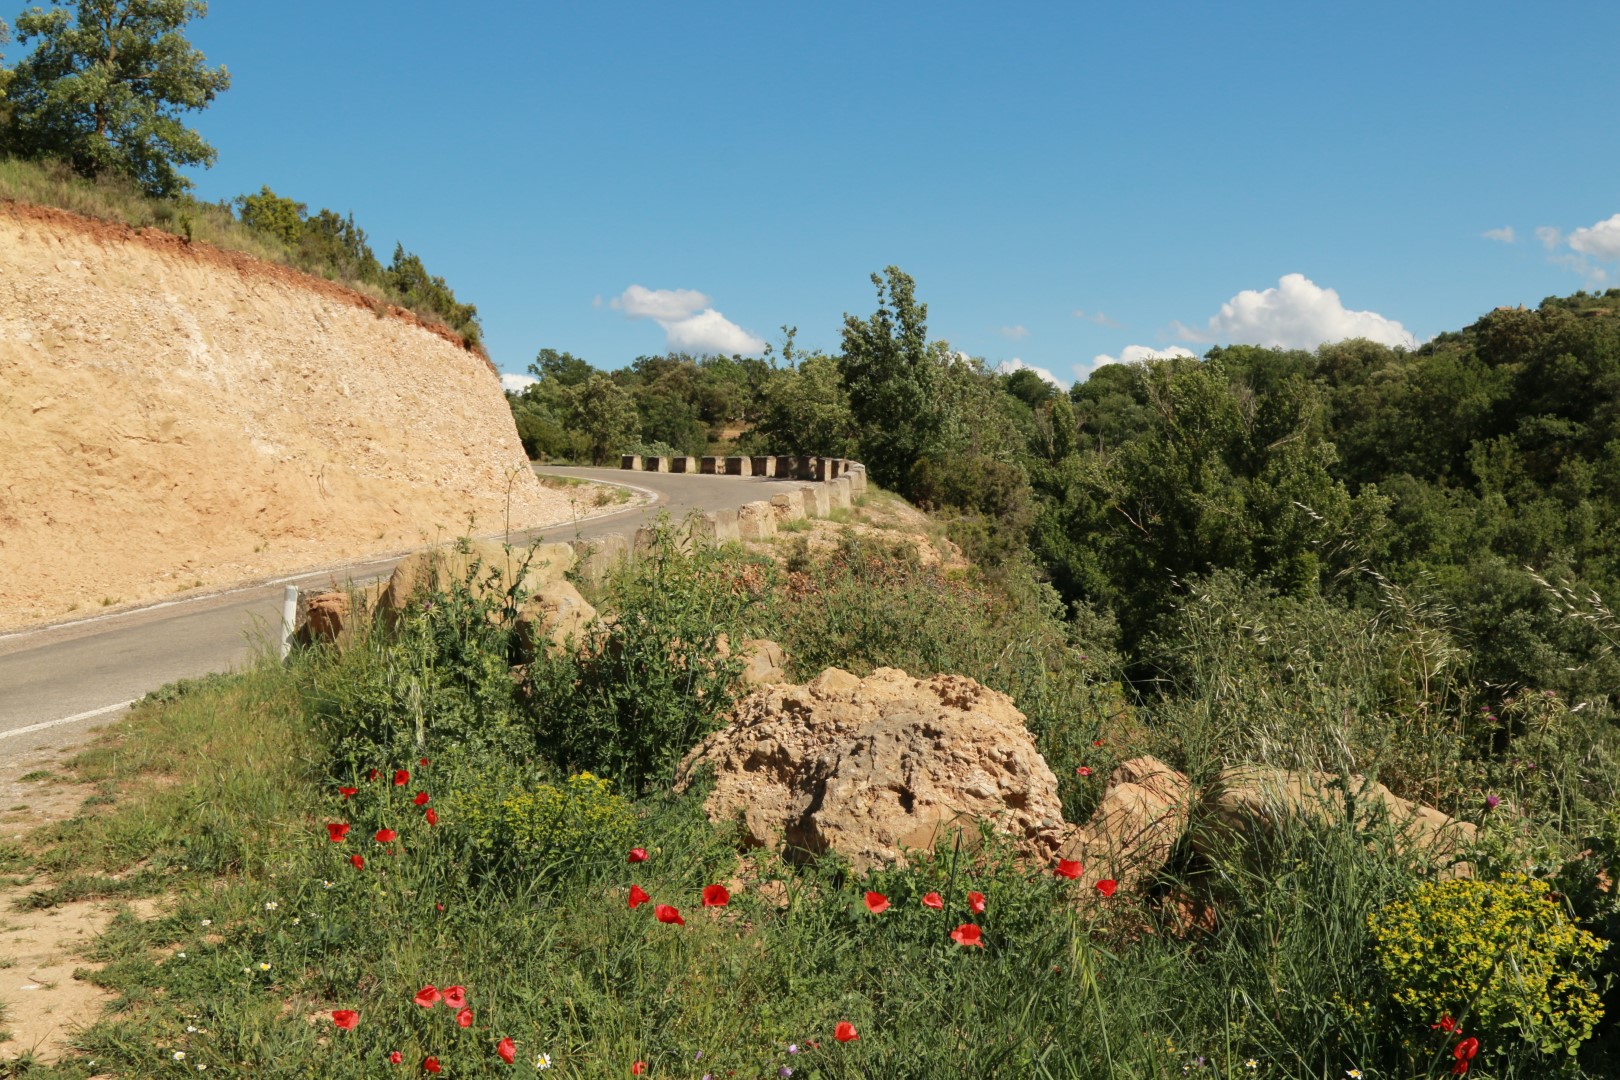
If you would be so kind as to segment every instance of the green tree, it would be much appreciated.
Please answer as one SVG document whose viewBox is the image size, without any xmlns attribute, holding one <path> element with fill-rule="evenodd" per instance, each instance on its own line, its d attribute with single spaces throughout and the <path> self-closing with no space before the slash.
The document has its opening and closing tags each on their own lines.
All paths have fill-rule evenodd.
<svg viewBox="0 0 1620 1080">
<path fill-rule="evenodd" d="M 225 67 L 207 68 L 204 57 L 181 33 L 189 20 L 206 15 L 207 5 L 200 0 L 54 0 L 51 10 L 31 9 L 16 22 L 19 42 L 38 44 L 15 68 L 7 94 L 12 108 L 2 137 L 6 150 L 27 158 L 61 158 L 87 178 L 110 174 L 129 176 L 151 195 L 167 197 L 186 191 L 191 185 L 178 169 L 214 163 L 216 151 L 180 119 L 183 112 L 200 110 L 231 85 Z"/>
<path fill-rule="evenodd" d="M 307 205 L 277 195 L 267 186 L 262 186 L 259 194 L 238 196 L 235 201 L 241 221 L 251 228 L 280 240 L 295 250 L 304 231 L 304 221 Z"/>
<path fill-rule="evenodd" d="M 594 371 L 589 363 L 565 351 L 561 352 L 548 348 L 542 348 L 537 355 L 536 360 L 529 365 L 529 372 L 543 382 L 564 388 L 576 386 L 586 381 Z"/>
<path fill-rule="evenodd" d="M 393 260 L 386 272 L 387 285 L 413 310 L 438 317 L 470 342 L 477 344 L 482 337 L 476 305 L 459 303 L 443 277 L 429 274 L 419 257 L 397 245 Z"/>
<path fill-rule="evenodd" d="M 764 439 L 763 452 L 847 457 L 857 455 L 857 431 L 837 359 L 817 353 L 803 358 L 797 367 L 784 372 L 765 388 L 763 415 L 757 428 Z"/>
<path fill-rule="evenodd" d="M 867 320 L 845 314 L 843 333 L 843 354 L 840 365 L 853 414 L 859 431 L 861 457 L 878 483 L 903 492 L 914 461 L 934 450 L 947 416 L 939 387 L 949 348 L 944 342 L 927 342 L 927 306 L 916 302 L 914 279 L 893 265 L 883 275 L 871 275 L 880 302 L 877 311 Z"/>
<path fill-rule="evenodd" d="M 606 374 L 597 371 L 582 383 L 570 388 L 568 396 L 568 426 L 585 436 L 592 463 L 602 464 L 624 444 L 638 436 L 638 414 L 634 398 L 630 392 L 617 384 Z"/>
</svg>

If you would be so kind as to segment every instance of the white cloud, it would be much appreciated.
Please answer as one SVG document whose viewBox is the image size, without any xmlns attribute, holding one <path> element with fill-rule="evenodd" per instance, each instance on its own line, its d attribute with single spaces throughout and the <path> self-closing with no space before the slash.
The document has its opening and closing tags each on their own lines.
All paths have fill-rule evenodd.
<svg viewBox="0 0 1620 1080">
<path fill-rule="evenodd" d="M 531 375 L 502 372 L 500 376 L 501 385 L 504 391 L 515 393 L 520 392 L 528 386 L 540 381 Z"/>
<path fill-rule="evenodd" d="M 1535 235 L 1547 250 L 1551 251 L 1558 247 L 1562 240 L 1562 232 L 1558 228 L 1550 226 L 1540 226 L 1535 231 Z"/>
<path fill-rule="evenodd" d="M 1042 379 L 1058 389 L 1064 389 L 1064 386 L 1053 373 L 1046 369 L 1025 363 L 1019 358 L 1014 358 L 998 364 L 995 370 L 998 375 L 1008 375 L 1020 370 L 1031 370 Z"/>
<path fill-rule="evenodd" d="M 1605 261 L 1620 261 L 1620 212 L 1589 227 L 1577 228 L 1569 234 L 1568 245 L 1574 251 L 1587 256 Z"/>
<path fill-rule="evenodd" d="M 1087 312 L 1077 308 L 1072 313 L 1074 317 L 1107 327 L 1117 328 L 1122 325 L 1102 312 Z"/>
<path fill-rule="evenodd" d="M 1225 303 L 1203 330 L 1177 325 L 1178 334 L 1187 341 L 1262 345 L 1269 347 L 1312 349 L 1322 344 L 1353 338 L 1365 338 L 1391 346 L 1414 348 L 1417 340 L 1402 324 L 1371 311 L 1347 310 L 1336 291 L 1318 286 L 1300 273 L 1284 275 L 1277 286 L 1263 290 L 1244 290 Z"/>
<path fill-rule="evenodd" d="M 667 346 L 673 350 L 697 353 L 756 354 L 764 350 L 766 342 L 733 323 L 712 307 L 710 297 L 694 289 L 650 289 L 633 284 L 609 303 L 612 308 L 623 311 L 628 318 L 650 318 L 665 330 Z"/>
<path fill-rule="evenodd" d="M 1021 340 L 1029 336 L 1029 331 L 1025 326 L 1018 324 L 1019 325 L 1006 326 L 1000 327 L 997 332 L 1002 336 L 1010 340 L 1016 341 Z"/>
<path fill-rule="evenodd" d="M 1482 238 L 1512 244 L 1516 242 L 1516 234 L 1514 229 L 1510 226 L 1487 230 L 1481 234 Z"/>
<path fill-rule="evenodd" d="M 1195 354 L 1186 348 L 1179 346 L 1171 346 L 1162 350 L 1142 345 L 1129 345 L 1120 351 L 1118 356 L 1099 354 L 1094 357 L 1090 365 L 1076 365 L 1076 374 L 1084 377 L 1102 366 L 1119 363 L 1131 363 L 1154 359 L 1167 359 L 1177 357 L 1194 358 Z"/>
</svg>

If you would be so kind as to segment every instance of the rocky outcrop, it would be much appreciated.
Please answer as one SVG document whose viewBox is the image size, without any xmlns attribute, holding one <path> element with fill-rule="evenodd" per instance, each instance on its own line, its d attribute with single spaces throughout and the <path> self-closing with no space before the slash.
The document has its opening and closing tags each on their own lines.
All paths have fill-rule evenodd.
<svg viewBox="0 0 1620 1080">
<path fill-rule="evenodd" d="M 683 791 L 699 773 L 712 768 L 716 783 L 705 804 L 711 820 L 741 822 L 747 843 L 809 854 L 837 852 L 859 868 L 905 861 L 907 850 L 927 849 L 956 833 L 974 839 L 981 821 L 1009 836 L 1029 856 L 1045 859 L 1056 849 L 1064 826 L 1056 782 L 1011 700 L 965 677 L 945 675 L 918 680 L 897 669 L 879 669 L 864 679 L 831 667 L 806 685 L 772 686 L 741 701 L 727 727 L 710 735 L 681 762 L 676 788 Z"/>
</svg>

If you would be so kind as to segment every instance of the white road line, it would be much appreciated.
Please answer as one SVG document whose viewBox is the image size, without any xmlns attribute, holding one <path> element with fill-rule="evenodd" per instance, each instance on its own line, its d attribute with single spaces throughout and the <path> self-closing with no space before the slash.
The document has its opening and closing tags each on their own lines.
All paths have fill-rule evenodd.
<svg viewBox="0 0 1620 1080">
<path fill-rule="evenodd" d="M 93 718 L 124 709 L 134 704 L 137 699 L 131 699 L 126 701 L 66 717 L 0 732 L 0 739 L 27 734 Z"/>
</svg>

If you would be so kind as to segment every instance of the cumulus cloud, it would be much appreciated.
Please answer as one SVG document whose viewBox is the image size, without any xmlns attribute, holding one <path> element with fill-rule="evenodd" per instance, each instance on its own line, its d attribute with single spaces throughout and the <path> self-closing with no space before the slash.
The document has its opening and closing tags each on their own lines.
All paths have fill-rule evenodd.
<svg viewBox="0 0 1620 1080">
<path fill-rule="evenodd" d="M 1177 357 L 1194 358 L 1195 354 L 1182 346 L 1172 346 L 1161 350 L 1148 346 L 1135 344 L 1124 347 L 1117 356 L 1106 354 L 1099 354 L 1094 357 L 1090 365 L 1077 365 L 1076 374 L 1084 377 L 1101 367 L 1109 364 L 1138 362 L 1153 359 L 1167 359 Z"/>
<path fill-rule="evenodd" d="M 1102 312 L 1088 312 L 1077 308 L 1072 313 L 1074 317 L 1088 321 L 1106 327 L 1117 328 L 1122 325 Z"/>
<path fill-rule="evenodd" d="M 1030 370 L 1036 374 L 1042 379 L 1058 389 L 1064 389 L 1064 386 L 1053 373 L 1046 369 L 1036 366 L 1027 364 L 1019 358 L 1013 358 L 998 364 L 995 370 L 998 375 L 1008 375 L 1020 370 Z"/>
<path fill-rule="evenodd" d="M 1015 341 L 1021 340 L 1029 336 L 1029 330 L 1021 324 L 1000 327 L 997 332 L 1002 336 L 1010 340 Z"/>
<path fill-rule="evenodd" d="M 533 376 L 525 374 L 507 373 L 501 373 L 500 378 L 501 385 L 504 391 L 514 393 L 520 392 L 528 386 L 540 381 Z"/>
<path fill-rule="evenodd" d="M 1620 261 L 1620 212 L 1589 227 L 1577 228 L 1569 234 L 1568 244 L 1571 249 L 1580 254 L 1605 261 Z"/>
<path fill-rule="evenodd" d="M 712 307 L 711 298 L 699 291 L 686 289 L 649 289 L 637 284 L 633 284 L 609 304 L 632 319 L 650 318 L 665 330 L 667 346 L 673 350 L 697 353 L 756 354 L 765 350 L 765 341 L 733 323 Z"/>
<path fill-rule="evenodd" d="M 1505 227 L 1487 230 L 1481 234 L 1482 238 L 1512 244 L 1516 242 L 1516 232 L 1510 225 Z"/>
<path fill-rule="evenodd" d="M 1245 290 L 1228 300 L 1201 330 L 1177 324 L 1178 335 L 1187 341 L 1261 345 L 1269 347 L 1312 349 L 1322 344 L 1353 338 L 1365 338 L 1391 346 L 1414 348 L 1417 340 L 1404 326 L 1375 312 L 1346 309 L 1335 290 L 1318 286 L 1300 273 L 1284 275 L 1276 287 L 1259 290 Z"/>
</svg>

